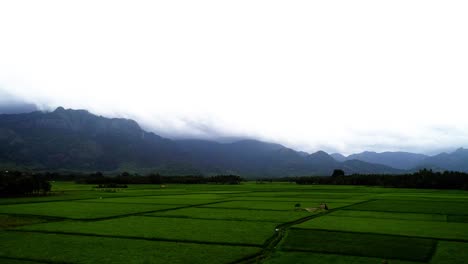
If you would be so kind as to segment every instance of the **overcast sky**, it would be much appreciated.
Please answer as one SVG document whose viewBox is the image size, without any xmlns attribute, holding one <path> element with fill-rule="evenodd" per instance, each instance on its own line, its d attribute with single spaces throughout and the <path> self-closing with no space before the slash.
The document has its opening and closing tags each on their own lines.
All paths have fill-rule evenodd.
<svg viewBox="0 0 468 264">
<path fill-rule="evenodd" d="M 310 152 L 322 149 L 331 152 L 338 151 L 347 154 L 364 150 L 399 150 L 429 153 L 468 145 L 468 1 L 393 0 L 389 1 L 293 1 L 257 0 L 169 1 L 29 1 L 0 1 L 0 104 L 6 105 L 9 101 L 32 103 L 45 110 L 59 107 L 87 109 L 96 114 L 134 118 L 145 128 L 166 136 L 211 138 L 224 137 L 250 137 L 280 143 L 293 148 Z"/>
</svg>

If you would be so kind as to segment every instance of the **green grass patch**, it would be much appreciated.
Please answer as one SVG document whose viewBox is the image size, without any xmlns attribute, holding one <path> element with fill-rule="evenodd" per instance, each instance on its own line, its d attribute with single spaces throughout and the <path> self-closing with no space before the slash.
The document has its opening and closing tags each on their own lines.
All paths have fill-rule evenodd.
<svg viewBox="0 0 468 264">
<path fill-rule="evenodd" d="M 159 199 L 159 196 L 149 196 L 153 198 L 145 197 L 131 197 L 111 198 L 107 198 L 87 200 L 82 200 L 78 202 L 85 202 L 108 203 L 116 203 L 147 204 L 160 204 L 164 205 L 168 204 L 181 205 L 188 205 L 201 204 L 213 202 L 217 200 L 207 200 L 199 199 L 189 200 L 180 198 L 178 199 Z"/>
<path fill-rule="evenodd" d="M 200 241 L 226 243 L 248 244 L 255 245 L 262 245 L 267 239 L 273 235 L 276 224 L 272 223 L 258 222 L 228 221 L 175 218 L 134 216 L 122 218 L 91 222 L 86 222 L 70 221 L 39 224 L 32 226 L 21 227 L 22 230 L 76 233 L 114 236 L 137 237 L 155 239 L 166 239 L 188 241 Z"/>
<path fill-rule="evenodd" d="M 351 217 L 371 218 L 380 219 L 390 219 L 411 220 L 434 221 L 447 222 L 447 216 L 439 214 L 429 214 L 407 213 L 384 212 L 364 211 L 343 210 L 339 210 L 329 214 L 330 216 Z M 347 221 L 344 218 L 343 221 Z"/>
<path fill-rule="evenodd" d="M 430 263 L 435 264 L 441 263 L 446 264 L 463 264 L 467 263 L 468 259 L 468 243 L 453 242 L 439 241 L 436 251 Z"/>
<path fill-rule="evenodd" d="M 77 219 L 92 219 L 137 213 L 179 207 L 175 205 L 139 204 L 117 204 L 95 203 L 73 202 L 59 202 L 37 203 L 10 205 L 4 205 L 0 206 L 0 213 L 7 214 L 17 214 L 34 215 L 58 217 Z"/>
<path fill-rule="evenodd" d="M 3 264 L 32 264 L 43 263 L 45 262 L 40 262 L 24 260 L 19 259 L 1 258 L 0 256 L 0 262 Z"/>
<path fill-rule="evenodd" d="M 143 198 L 152 199 L 172 199 L 189 200 L 193 200 L 191 199 L 198 200 L 209 200 L 213 201 L 220 200 L 228 198 L 226 195 L 224 195 L 216 193 L 203 193 L 201 194 L 189 194 L 169 195 L 163 195 L 155 197 L 156 196 L 146 196 Z"/>
<path fill-rule="evenodd" d="M 468 223 L 468 215 L 448 215 L 447 217 L 447 221 L 450 222 L 467 223 Z"/>
<path fill-rule="evenodd" d="M 336 193 L 330 192 L 314 191 L 302 190 L 298 189 L 294 191 L 276 192 L 262 192 L 248 193 L 247 195 L 250 197 L 254 197 L 260 199 L 268 199 L 272 198 L 287 199 L 291 198 L 314 199 L 322 200 L 337 199 L 351 199 L 365 195 L 365 193 L 343 192 Z"/>
<path fill-rule="evenodd" d="M 468 239 L 468 224 L 462 223 L 437 222 L 431 221 L 423 221 L 411 220 L 413 221 L 394 219 L 379 219 L 359 217 L 343 217 L 328 215 L 316 218 L 298 225 L 296 227 L 307 228 L 344 231 L 361 232 L 413 236 L 447 239 Z"/>
<path fill-rule="evenodd" d="M 32 224 L 45 222 L 45 220 L 40 218 L 30 217 L 13 216 L 9 215 L 0 215 L 0 228 L 8 228 Z"/>
<path fill-rule="evenodd" d="M 375 211 L 395 212 L 399 212 L 437 214 L 464 215 L 468 215 L 468 203 L 462 202 L 429 201 L 393 200 L 376 200 L 370 202 L 359 204 L 347 208 L 345 209 L 352 210 Z"/>
<path fill-rule="evenodd" d="M 316 230 L 298 229 L 294 228 L 290 229 L 281 247 L 284 250 L 317 252 L 371 257 L 375 257 L 387 259 L 397 259 L 415 261 L 427 261 L 430 257 L 431 252 L 436 240 L 372 234 L 366 234 L 326 231 L 322 230 Z"/>
<path fill-rule="evenodd" d="M 0 237 L 2 244 L 0 251 L 0 257 L 27 258 L 42 261 L 47 261 L 81 263 L 180 263 L 229 263 L 255 253 L 260 249 L 253 247 L 227 246 L 217 245 L 207 245 L 183 243 L 138 240 L 98 237 L 75 236 L 71 235 L 26 233 L 9 232 L 1 232 Z"/>
<path fill-rule="evenodd" d="M 299 264 L 327 264 L 331 263 L 338 264 L 380 264 L 385 259 L 369 257 L 351 256 L 346 255 L 326 254 L 310 252 L 284 252 L 280 251 L 275 253 L 263 263 L 268 264 L 292 264 L 290 263 Z M 388 263 L 395 264 L 420 264 L 420 262 L 407 261 L 397 260 L 392 260 Z"/>
<path fill-rule="evenodd" d="M 295 204 L 299 202 L 289 202 L 259 201 L 229 201 L 225 202 L 215 204 L 203 206 L 203 207 L 226 208 L 238 208 L 242 209 L 263 210 L 275 210 L 290 211 L 295 209 Z M 342 203 L 344 202 L 336 203 L 332 202 L 327 204 L 330 209 L 336 208 L 344 206 L 351 204 L 352 203 Z M 310 202 L 312 203 L 301 203 L 301 207 L 306 208 L 314 208 L 319 207 L 320 203 Z"/>
<path fill-rule="evenodd" d="M 326 203 L 345 203 L 349 204 L 361 202 L 365 201 L 366 200 L 358 199 L 331 199 L 315 198 L 293 197 L 260 197 L 245 196 L 241 197 L 233 197 L 232 200 L 239 201 L 265 202 L 289 202 L 298 203 L 296 202 L 307 204 L 307 203 L 312 204 L 319 204 L 323 202 Z"/>
<path fill-rule="evenodd" d="M 173 217 L 192 218 L 222 219 L 227 220 L 239 220 L 262 221 L 267 221 L 279 223 L 288 222 L 292 221 L 311 215 L 311 213 L 304 211 L 277 211 L 255 210 L 233 209 L 229 209 L 199 207 L 195 208 L 187 208 L 170 211 L 153 213 L 148 215 Z"/>
</svg>

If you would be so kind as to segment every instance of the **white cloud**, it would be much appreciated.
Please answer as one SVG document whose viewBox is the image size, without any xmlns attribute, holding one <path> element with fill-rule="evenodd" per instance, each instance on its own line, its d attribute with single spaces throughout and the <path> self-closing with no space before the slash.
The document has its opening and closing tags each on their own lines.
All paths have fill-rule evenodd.
<svg viewBox="0 0 468 264">
<path fill-rule="evenodd" d="M 435 148 L 457 147 L 468 143 L 468 120 L 465 113 L 468 64 L 468 4 L 464 1 L 198 1 L 175 1 L 1 1 L 0 6 L 0 88 L 45 107 L 63 106 L 73 108 L 85 108 L 98 114 L 131 117 L 164 134 L 190 135 L 200 137 L 217 135 L 248 136 L 279 142 L 303 150 L 312 151 L 321 148 L 348 153 L 363 150 L 412 150 L 429 151 Z"/>
</svg>

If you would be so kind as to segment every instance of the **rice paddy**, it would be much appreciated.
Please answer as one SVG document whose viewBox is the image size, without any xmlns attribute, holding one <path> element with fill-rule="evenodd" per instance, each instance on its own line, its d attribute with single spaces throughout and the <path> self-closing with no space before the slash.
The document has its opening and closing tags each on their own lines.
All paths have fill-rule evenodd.
<svg viewBox="0 0 468 264">
<path fill-rule="evenodd" d="M 267 263 L 271 264 L 294 263 L 389 263 L 405 264 L 426 263 L 466 263 L 468 248 L 468 218 L 467 193 L 462 191 L 418 190 L 355 186 L 342 186 L 298 185 L 287 183 L 273 183 L 257 184 L 249 182 L 238 185 L 170 185 L 162 188 L 158 185 L 131 185 L 126 189 L 110 192 L 94 189 L 89 185 L 76 184 L 68 182 L 56 182 L 53 186 L 54 195 L 44 197 L 7 198 L 0 201 L 0 263 L 243 263 Z M 320 203 L 327 203 L 329 210 L 320 209 Z"/>
</svg>

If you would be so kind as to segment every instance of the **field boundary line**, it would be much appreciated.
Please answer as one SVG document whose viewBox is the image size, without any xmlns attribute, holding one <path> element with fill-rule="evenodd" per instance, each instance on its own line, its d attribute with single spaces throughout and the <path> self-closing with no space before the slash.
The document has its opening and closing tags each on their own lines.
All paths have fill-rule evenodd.
<svg viewBox="0 0 468 264">
<path fill-rule="evenodd" d="M 410 214 L 421 214 L 438 215 L 444 215 L 461 216 L 468 216 L 468 214 L 454 214 L 436 213 L 431 213 L 413 212 L 395 211 L 377 210 L 373 210 L 355 209 L 345 209 L 343 210 L 356 211 L 372 212 L 376 212 L 393 213 Z"/>
<path fill-rule="evenodd" d="M 283 212 L 286 212 L 294 210 L 295 209 L 278 210 L 280 209 L 255 209 L 251 208 L 233 207 L 212 207 L 201 205 L 203 206 L 198 205 L 200 206 L 196 206 L 194 207 L 207 208 L 224 209 L 233 209 L 246 210 L 263 211 Z"/>
<path fill-rule="evenodd" d="M 26 258 L 18 257 L 0 256 L 0 259 L 18 260 L 21 261 L 29 261 L 38 263 L 55 264 L 72 264 L 73 262 L 57 261 L 38 259 Z"/>
<path fill-rule="evenodd" d="M 54 221 L 73 220 L 75 220 L 76 219 L 64 217 L 49 216 L 43 215 L 28 214 L 16 213 L 6 213 L 0 212 L 0 215 L 5 215 L 17 217 L 31 217 L 38 218 L 46 220 Z"/>
<path fill-rule="evenodd" d="M 440 240 L 435 240 L 433 243 L 433 244 L 431 248 L 430 253 L 427 258 L 426 261 L 427 262 L 431 261 L 434 256 L 436 253 L 438 247 L 439 241 Z"/>
<path fill-rule="evenodd" d="M 292 227 L 292 229 L 297 229 L 306 231 L 307 230 L 319 231 L 332 232 L 343 233 L 360 234 L 381 235 L 385 236 L 400 237 L 409 238 L 422 239 L 435 240 L 453 242 L 459 242 L 468 243 L 468 239 L 448 238 L 431 237 L 427 236 L 414 236 L 408 235 L 390 234 L 386 233 L 364 232 L 352 231 L 342 230 L 326 229 L 314 228 Z"/>
<path fill-rule="evenodd" d="M 217 202 L 204 203 L 202 204 L 188 205 L 173 207 L 169 208 L 138 212 L 125 214 L 121 214 L 103 217 L 93 218 L 74 218 L 68 217 L 52 216 L 32 214 L 12 213 L 0 213 L 2 215 L 22 216 L 44 218 L 54 220 L 63 220 L 86 221 L 84 222 L 93 221 L 97 221 L 113 219 L 121 218 L 131 216 L 135 216 L 147 214 L 152 213 L 168 211 L 188 208 L 195 207 L 202 205 L 206 205 L 220 203 L 224 201 L 215 201 Z"/>
<path fill-rule="evenodd" d="M 98 199 L 99 195 L 97 195 L 97 197 L 95 197 L 89 198 L 91 197 L 83 198 L 61 199 L 56 200 L 40 201 L 24 201 L 8 203 L 4 203 L 0 204 L 0 207 L 6 205 L 28 204 L 39 203 L 60 202 L 75 201 L 79 201 L 94 200 Z M 124 196 L 108 197 L 104 197 L 105 199 L 124 198 L 136 198 L 140 197 L 159 196 L 175 196 L 186 195 L 188 194 L 184 194 L 180 193 L 182 194 L 154 194 L 134 195 Z M 12 197 L 12 199 L 15 198 L 29 198 L 27 197 Z M 47 197 L 53 197 L 54 195 L 50 196 L 44 196 Z M 202 194 L 204 193 L 193 193 L 196 194 Z M 148 190 L 154 190 L 152 189 L 145 189 Z M 227 199 L 232 199 L 230 198 L 224 198 Z M 204 194 L 209 194 L 210 193 L 206 193 Z M 89 191 L 91 190 L 87 190 L 85 191 Z"/>
<path fill-rule="evenodd" d="M 285 235 L 288 228 L 295 225 L 308 221 L 315 218 L 323 216 L 335 211 L 340 210 L 345 207 L 352 206 L 358 204 L 369 202 L 375 200 L 373 199 L 368 200 L 341 207 L 334 208 L 327 211 L 316 214 L 311 215 L 292 221 L 280 224 L 275 228 L 275 232 L 270 238 L 266 240 L 262 249 L 258 254 L 253 255 L 249 258 L 245 258 L 241 259 L 236 262 L 233 262 L 230 264 L 257 263 L 265 259 L 276 249 L 277 245 L 281 242 Z"/>
<path fill-rule="evenodd" d="M 173 204 L 155 203 L 147 203 L 129 202 L 113 202 L 115 201 L 106 202 L 108 201 L 104 202 L 96 201 L 92 200 L 94 201 L 76 201 L 74 202 L 83 203 L 88 203 L 105 204 L 124 204 L 122 205 L 129 204 L 146 205 L 177 205 L 182 206 L 191 205 L 189 204 Z"/>
<path fill-rule="evenodd" d="M 295 252 L 312 253 L 316 253 L 330 255 L 349 256 L 359 257 L 376 258 L 381 258 L 383 257 L 364 255 L 366 254 L 349 254 L 341 252 L 330 252 L 315 250 L 311 249 L 311 250 L 291 249 L 285 248 L 287 249 L 282 249 L 279 251 L 286 252 Z M 386 257 L 386 259 L 398 260 L 403 261 L 408 261 L 422 263 L 427 263 L 426 257 L 424 260 L 406 259 L 402 259 L 396 258 Z M 432 257 L 429 252 L 428 256 Z"/>
<path fill-rule="evenodd" d="M 432 222 L 436 222 L 449 223 L 448 221 L 444 220 L 431 220 L 413 219 L 404 219 L 398 218 L 382 217 L 376 218 L 378 217 L 364 217 L 358 216 L 340 215 L 329 215 L 329 217 L 335 217 L 354 218 L 358 218 L 373 219 L 377 219 L 394 220 L 409 221 L 413 221 Z M 456 223 L 461 223 L 459 222 L 453 222 Z M 352 211 L 350 210 L 345 210 L 348 211 Z M 460 222 L 463 223 L 465 222 Z"/>
<path fill-rule="evenodd" d="M 139 216 L 151 213 L 162 212 L 189 208 L 198 206 L 203 205 L 207 205 L 221 203 L 224 201 L 215 201 L 217 202 L 204 203 L 202 204 L 188 205 L 176 207 L 163 209 L 154 210 L 141 212 L 118 215 L 113 216 L 105 217 L 90 219 L 79 219 L 77 220 L 90 221 L 100 221 L 105 220 L 116 219 L 131 216 Z"/>
<path fill-rule="evenodd" d="M 144 217 L 166 218 L 188 219 L 203 220 L 223 221 L 228 221 L 247 222 L 267 223 L 277 223 L 275 224 L 281 223 L 278 221 L 258 220 L 244 219 L 228 219 L 212 218 L 192 217 L 181 216 L 167 215 L 168 216 L 162 215 L 141 215 Z"/>
<path fill-rule="evenodd" d="M 108 238 L 122 239 L 133 240 L 138 240 L 153 241 L 168 242 L 179 243 L 196 244 L 217 245 L 228 246 L 232 246 L 251 247 L 260 248 L 263 246 L 260 244 L 240 243 L 230 242 L 216 242 L 212 241 L 192 240 L 177 239 L 161 238 L 151 237 L 153 238 L 145 237 L 128 236 L 112 235 L 108 235 L 88 233 L 71 232 L 57 231 L 35 230 L 6 229 L 3 231 L 9 232 L 30 233 L 49 234 L 53 234 L 75 236 L 95 237 Z"/>
</svg>

